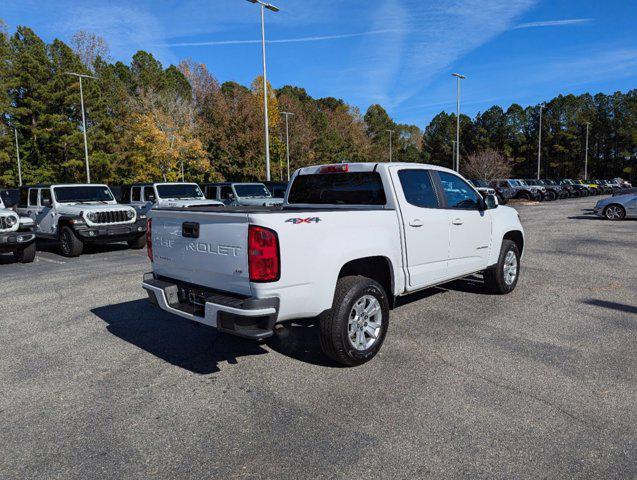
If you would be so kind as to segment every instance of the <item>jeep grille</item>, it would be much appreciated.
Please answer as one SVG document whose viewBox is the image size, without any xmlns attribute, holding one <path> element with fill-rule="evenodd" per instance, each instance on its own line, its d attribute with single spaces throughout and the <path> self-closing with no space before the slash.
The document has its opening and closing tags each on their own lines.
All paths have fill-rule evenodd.
<svg viewBox="0 0 637 480">
<path fill-rule="evenodd" d="M 124 209 L 120 211 L 112 211 L 96 212 L 96 218 L 93 223 L 97 224 L 118 223 L 127 222 L 131 220 L 127 217 L 127 213 Z"/>
</svg>

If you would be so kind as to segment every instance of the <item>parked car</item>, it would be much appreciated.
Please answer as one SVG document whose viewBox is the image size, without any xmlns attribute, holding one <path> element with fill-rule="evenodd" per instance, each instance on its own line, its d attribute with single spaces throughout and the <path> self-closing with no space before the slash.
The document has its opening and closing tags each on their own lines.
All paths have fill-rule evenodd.
<svg viewBox="0 0 637 480">
<path fill-rule="evenodd" d="M 143 287 L 148 293 L 150 302 L 168 312 L 249 339 L 265 339 L 294 319 L 319 317 L 318 329 L 322 351 L 339 363 L 354 367 L 376 356 L 388 331 L 389 313 L 397 297 L 477 272 L 484 272 L 485 286 L 494 293 L 507 294 L 515 288 L 520 272 L 520 261 L 524 248 L 524 234 L 516 209 L 498 205 L 494 196 L 483 198 L 470 183 L 453 171 L 439 166 L 408 163 L 344 163 L 301 168 L 292 177 L 285 204 L 278 210 L 264 210 L 258 207 L 217 209 L 206 207 L 187 209 L 156 208 L 151 211 L 148 254 L 154 271 L 144 275 Z"/>
<path fill-rule="evenodd" d="M 200 206 L 204 205 L 213 206 L 223 206 L 222 202 L 207 199 L 198 185 L 194 183 L 173 182 L 171 183 L 165 182 L 163 183 L 154 183 L 136 184 L 122 188 L 122 202 L 133 206 L 139 214 L 146 215 L 150 209 L 156 206 L 164 206 L 188 208 L 194 206 Z"/>
<path fill-rule="evenodd" d="M 525 183 L 525 184 L 539 188 L 544 200 L 550 201 L 557 200 L 560 196 L 561 192 L 553 187 L 545 185 L 543 181 L 538 179 L 526 179 L 522 181 Z"/>
<path fill-rule="evenodd" d="M 591 195 L 591 190 L 585 186 L 571 179 L 563 179 L 558 182 L 562 185 L 570 186 L 575 194 L 574 196 L 581 197 L 585 197 Z"/>
<path fill-rule="evenodd" d="M 612 194 L 613 192 L 613 188 L 609 185 L 607 185 L 604 181 L 600 180 L 592 180 L 591 182 L 596 185 L 597 185 L 599 189 L 601 194 Z"/>
<path fill-rule="evenodd" d="M 35 233 L 38 238 L 50 239 L 58 242 L 63 256 L 71 257 L 80 256 L 86 243 L 100 244 L 126 241 L 131 249 L 142 249 L 145 245 L 146 219 L 145 215 L 137 215 L 135 209 L 130 206 L 118 204 L 108 186 L 97 184 L 61 184 L 57 185 L 38 185 L 21 187 L 17 213 L 29 217 L 35 222 Z"/>
<path fill-rule="evenodd" d="M 621 188 L 631 188 L 632 186 L 633 185 L 629 182 L 625 180 L 620 177 L 617 177 L 611 180 L 618 185 L 620 185 Z"/>
<path fill-rule="evenodd" d="M 541 179 L 540 181 L 545 185 L 547 189 L 551 188 L 555 188 L 557 192 L 559 198 L 563 199 L 570 198 L 576 196 L 573 189 L 571 185 L 560 185 L 557 181 L 550 179 Z"/>
<path fill-rule="evenodd" d="M 19 193 L 18 189 L 6 188 L 2 188 L 4 189 L 0 189 L 0 199 L 3 203 L 5 208 L 13 208 L 18 202 L 19 197 Z"/>
<path fill-rule="evenodd" d="M 0 253 L 12 252 L 15 260 L 21 263 L 30 263 L 35 259 L 36 253 L 36 246 L 35 235 L 33 232 L 34 222 L 29 218 L 21 217 L 13 210 L 6 208 L 3 199 L 3 195 L 0 195 Z"/>
<path fill-rule="evenodd" d="M 623 188 L 618 190 L 613 193 L 613 196 L 616 196 L 628 194 L 637 193 L 637 187 L 632 187 L 630 188 Z"/>
<path fill-rule="evenodd" d="M 494 181 L 497 187 L 512 189 L 516 194 L 511 198 L 526 200 L 530 200 L 539 201 L 543 198 L 539 190 L 539 189 L 524 184 L 518 180 L 512 179 L 502 179 Z"/>
<path fill-rule="evenodd" d="M 588 188 L 591 195 L 598 195 L 602 192 L 598 185 L 589 181 L 585 181 L 581 179 L 574 180 L 574 181 Z"/>
<path fill-rule="evenodd" d="M 494 195 L 498 200 L 498 204 L 504 204 L 507 202 L 501 199 L 497 192 L 495 188 L 491 187 L 487 181 L 482 179 L 469 179 L 470 182 L 485 199 L 487 195 Z"/>
<path fill-rule="evenodd" d="M 594 215 L 601 216 L 609 220 L 620 220 L 631 217 L 637 217 L 637 193 L 613 196 L 598 201 L 594 208 Z"/>
<path fill-rule="evenodd" d="M 277 198 L 282 199 L 285 197 L 286 189 L 287 191 L 288 182 L 280 181 L 273 181 L 269 182 L 263 182 L 266 187 L 271 193 L 273 198 Z"/>
<path fill-rule="evenodd" d="M 204 191 L 206 198 L 220 201 L 229 206 L 277 206 L 283 203 L 282 198 L 275 198 L 263 183 L 242 183 L 224 182 L 222 183 L 212 183 L 204 184 Z"/>
</svg>

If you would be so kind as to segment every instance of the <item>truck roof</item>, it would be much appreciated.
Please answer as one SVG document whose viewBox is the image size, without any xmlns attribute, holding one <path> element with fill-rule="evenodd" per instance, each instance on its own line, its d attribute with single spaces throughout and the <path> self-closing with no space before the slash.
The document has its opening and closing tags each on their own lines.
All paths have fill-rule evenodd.
<svg viewBox="0 0 637 480">
<path fill-rule="evenodd" d="M 443 171 L 451 173 L 457 173 L 450 169 L 439 165 L 405 162 L 354 162 L 352 163 L 344 162 L 342 163 L 310 166 L 302 168 L 297 171 L 299 175 L 308 175 L 320 173 L 321 169 L 331 166 L 337 167 L 347 165 L 347 172 L 368 172 L 391 166 L 416 167 L 421 167 L 433 170 Z"/>
</svg>

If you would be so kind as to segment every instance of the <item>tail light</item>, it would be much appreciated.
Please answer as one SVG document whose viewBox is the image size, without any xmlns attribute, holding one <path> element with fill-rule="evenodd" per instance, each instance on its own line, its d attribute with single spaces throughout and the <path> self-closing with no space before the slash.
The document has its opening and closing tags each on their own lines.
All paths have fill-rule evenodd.
<svg viewBox="0 0 637 480">
<path fill-rule="evenodd" d="M 150 261 L 153 262 L 152 236 L 152 218 L 147 219 L 146 241 L 147 239 L 147 254 Z"/>
<path fill-rule="evenodd" d="M 248 235 L 248 246 L 249 274 L 251 282 L 271 282 L 278 281 L 280 277 L 280 260 L 278 236 L 273 230 L 258 226 L 250 225 Z"/>
</svg>

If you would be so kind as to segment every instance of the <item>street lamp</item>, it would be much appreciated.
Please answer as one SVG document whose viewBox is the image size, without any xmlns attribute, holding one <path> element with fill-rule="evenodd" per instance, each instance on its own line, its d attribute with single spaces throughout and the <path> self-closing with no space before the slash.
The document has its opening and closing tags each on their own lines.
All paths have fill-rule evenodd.
<svg viewBox="0 0 637 480">
<path fill-rule="evenodd" d="M 543 105 L 540 105 L 539 116 L 539 121 L 538 142 L 538 149 L 537 170 L 537 179 L 541 178 L 540 177 L 541 154 L 542 124 L 542 115 Z"/>
<path fill-rule="evenodd" d="M 394 132 L 394 130 L 392 130 L 388 129 L 387 132 L 389 132 L 389 161 L 391 164 L 392 160 L 392 136 Z"/>
<path fill-rule="evenodd" d="M 586 133 L 585 152 L 585 156 L 584 175 L 584 179 L 587 180 L 588 178 L 588 172 L 587 168 L 588 158 L 589 138 L 589 129 L 590 123 L 586 122 Z"/>
<path fill-rule="evenodd" d="M 20 156 L 18 139 L 17 128 L 14 128 L 15 138 L 16 149 L 17 161 L 18 170 L 19 184 L 20 188 L 22 185 L 22 180 L 21 161 Z"/>
<path fill-rule="evenodd" d="M 83 99 L 82 79 L 85 78 L 97 79 L 97 77 L 89 75 L 76 73 L 72 72 L 66 72 L 66 74 L 78 77 L 79 79 L 81 106 L 82 119 L 83 129 L 84 142 L 85 158 L 87 181 L 87 183 L 90 183 L 90 173 L 88 151 L 87 140 L 86 127 L 84 106 Z"/>
<path fill-rule="evenodd" d="M 286 149 L 287 171 L 287 179 L 289 182 L 290 178 L 290 171 L 289 148 L 289 135 L 288 120 L 289 116 L 293 116 L 295 114 L 290 112 L 282 111 L 281 114 L 285 115 L 285 119 L 286 141 Z"/>
<path fill-rule="evenodd" d="M 457 78 L 457 114 L 456 149 L 456 164 L 455 169 L 459 172 L 459 158 L 460 143 L 459 139 L 460 135 L 460 121 L 459 117 L 460 113 L 460 80 L 467 77 L 458 73 L 452 73 L 452 77 L 453 76 Z"/>
<path fill-rule="evenodd" d="M 261 9 L 262 44 L 263 77 L 264 110 L 265 147 L 266 157 L 266 180 L 270 182 L 270 163 L 269 140 L 268 110 L 267 91 L 266 53 L 265 40 L 265 31 L 264 12 L 266 8 L 274 12 L 278 12 L 279 8 L 269 3 L 266 3 L 260 0 L 246 0 L 252 3 L 260 5 Z"/>
</svg>

